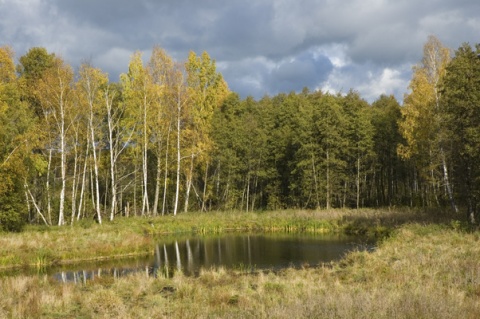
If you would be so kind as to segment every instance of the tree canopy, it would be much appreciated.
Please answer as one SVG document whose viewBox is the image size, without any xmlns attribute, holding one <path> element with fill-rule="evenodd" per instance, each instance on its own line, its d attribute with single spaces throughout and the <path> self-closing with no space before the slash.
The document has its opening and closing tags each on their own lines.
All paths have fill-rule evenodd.
<svg viewBox="0 0 480 319">
<path fill-rule="evenodd" d="M 408 93 L 402 105 L 392 96 L 383 95 L 370 104 L 352 89 L 345 94 L 330 94 L 319 90 L 284 93 L 256 100 L 250 97 L 243 99 L 231 91 L 208 53 L 191 53 L 185 63 L 174 61 L 165 50 L 155 46 L 149 61 L 145 65 L 140 52 L 132 54 L 129 68 L 118 83 L 111 83 L 104 71 L 84 63 L 77 72 L 57 55 L 42 48 L 32 48 L 15 63 L 15 54 L 10 47 L 0 47 L 0 227 L 5 230 L 20 230 L 24 223 L 67 224 L 86 218 L 102 222 L 103 217 L 112 220 L 120 216 L 174 214 L 182 211 L 241 210 L 246 211 L 291 208 L 314 209 L 379 207 L 391 205 L 450 208 L 465 211 L 470 222 L 476 222 L 480 188 L 480 48 L 465 44 L 453 53 L 432 35 L 425 44 L 422 60 L 414 67 Z"/>
</svg>

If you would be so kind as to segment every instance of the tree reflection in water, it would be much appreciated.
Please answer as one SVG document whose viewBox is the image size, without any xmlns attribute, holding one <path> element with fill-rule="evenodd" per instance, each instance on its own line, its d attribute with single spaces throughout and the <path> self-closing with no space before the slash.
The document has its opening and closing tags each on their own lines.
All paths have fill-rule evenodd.
<svg viewBox="0 0 480 319">
<path fill-rule="evenodd" d="M 366 241 L 361 238 L 326 235 L 319 236 L 307 235 L 274 235 L 264 234 L 246 235 L 232 234 L 227 236 L 207 237 L 197 237 L 160 243 L 155 246 L 153 258 L 149 260 L 138 261 L 132 265 L 125 263 L 121 260 L 117 260 L 117 265 L 109 268 L 97 268 L 93 270 L 64 271 L 58 272 L 54 275 L 56 279 L 63 282 L 86 283 L 87 280 L 91 280 L 105 276 L 121 277 L 129 274 L 143 272 L 148 276 L 156 276 L 171 277 L 176 271 L 181 271 L 188 276 L 197 276 L 201 270 L 222 267 L 229 269 L 240 269 L 244 271 L 252 271 L 258 269 L 271 269 L 276 270 L 288 267 L 316 266 L 321 264 L 340 259 L 346 252 L 356 249 L 364 250 L 373 248 L 373 242 Z"/>
</svg>

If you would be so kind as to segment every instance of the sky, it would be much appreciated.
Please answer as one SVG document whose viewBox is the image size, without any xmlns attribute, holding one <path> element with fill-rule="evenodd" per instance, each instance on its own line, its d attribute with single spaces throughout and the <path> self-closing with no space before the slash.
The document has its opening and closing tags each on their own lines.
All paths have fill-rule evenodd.
<svg viewBox="0 0 480 319">
<path fill-rule="evenodd" d="M 108 73 L 111 81 L 118 82 L 120 73 L 127 73 L 130 57 L 136 51 L 141 51 L 146 62 L 154 46 L 160 46 L 177 61 L 184 61 L 191 50 L 200 55 L 204 50 L 216 61 L 217 69 L 225 78 L 231 90 L 239 93 L 241 97 L 252 96 L 257 99 L 267 95 L 300 91 L 305 87 L 326 92 L 345 93 L 352 89 L 358 92 L 366 101 L 373 102 L 382 94 L 393 95 L 401 102 L 408 88 L 413 66 L 421 60 L 423 47 L 429 35 L 434 35 L 446 46 L 454 50 L 467 41 L 472 45 L 480 42 L 480 1 L 476 0 L 135 0 L 0 0 L 0 46 L 9 45 L 15 50 L 17 58 L 33 47 L 43 47 L 61 57 L 76 69 L 85 60 Z"/>
</svg>

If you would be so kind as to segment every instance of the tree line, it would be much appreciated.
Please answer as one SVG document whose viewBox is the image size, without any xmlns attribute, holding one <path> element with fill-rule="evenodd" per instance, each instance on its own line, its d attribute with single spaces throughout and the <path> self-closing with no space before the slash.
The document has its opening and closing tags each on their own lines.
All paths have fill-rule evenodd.
<svg viewBox="0 0 480 319">
<path fill-rule="evenodd" d="M 470 221 L 475 222 L 480 186 L 480 90 L 480 48 L 464 44 L 453 54 L 433 36 L 425 43 L 423 59 L 414 69 L 409 91 L 401 106 L 393 96 L 381 96 L 370 105 L 353 89 L 346 94 L 333 94 L 305 89 L 301 92 L 284 93 L 255 100 L 250 97 L 243 99 L 230 90 L 208 54 L 191 53 L 185 62 L 176 62 L 161 48 L 155 47 L 146 64 L 139 52 L 133 54 L 127 72 L 121 75 L 119 82 L 111 82 L 105 72 L 85 62 L 75 71 L 62 58 L 39 47 L 32 48 L 15 63 L 14 52 L 8 47 L 0 47 L 0 223 L 4 230 L 19 230 L 26 222 L 63 225 L 93 218 L 100 223 L 122 216 L 155 216 L 189 211 L 234 210 L 247 211 L 292 208 L 315 209 L 319 208 L 404 206 L 421 207 L 449 207 L 467 212 Z"/>
</svg>

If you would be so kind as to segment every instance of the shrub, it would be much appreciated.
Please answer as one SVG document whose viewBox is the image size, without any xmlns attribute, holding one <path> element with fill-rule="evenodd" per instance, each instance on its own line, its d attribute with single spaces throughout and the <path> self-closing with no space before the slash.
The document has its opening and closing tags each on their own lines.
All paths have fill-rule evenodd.
<svg viewBox="0 0 480 319">
<path fill-rule="evenodd" d="M 26 222 L 24 216 L 20 212 L 21 210 L 20 205 L 13 205 L 10 203 L 0 202 L 0 228 L 4 231 L 16 232 L 20 232 L 23 228 Z"/>
</svg>

